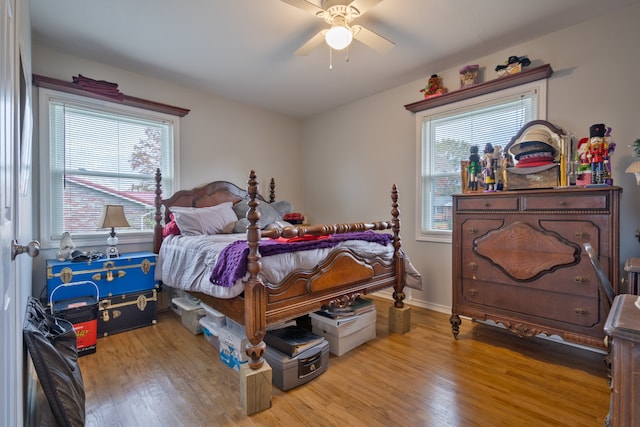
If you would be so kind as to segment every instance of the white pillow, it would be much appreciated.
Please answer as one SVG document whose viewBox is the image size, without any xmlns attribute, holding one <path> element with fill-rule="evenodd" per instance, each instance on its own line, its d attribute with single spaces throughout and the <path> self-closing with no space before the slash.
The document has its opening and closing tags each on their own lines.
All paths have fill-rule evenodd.
<svg viewBox="0 0 640 427">
<path fill-rule="evenodd" d="M 177 225 L 182 235 L 207 235 L 225 233 L 229 233 L 234 227 L 237 217 L 232 207 L 233 202 L 226 202 L 210 207 L 197 208 L 189 207 L 170 207 Z"/>
</svg>

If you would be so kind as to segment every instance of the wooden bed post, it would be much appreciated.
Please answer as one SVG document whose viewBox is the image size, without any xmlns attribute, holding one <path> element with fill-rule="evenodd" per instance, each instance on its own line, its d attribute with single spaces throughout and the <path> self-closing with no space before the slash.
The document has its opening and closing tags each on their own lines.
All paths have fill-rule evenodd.
<svg viewBox="0 0 640 427">
<path fill-rule="evenodd" d="M 394 306 L 389 308 L 389 331 L 397 333 L 407 333 L 410 329 L 410 308 L 404 305 L 405 293 L 404 294 L 405 279 L 404 254 L 401 249 L 400 226 L 398 203 L 398 194 L 397 185 L 393 184 L 391 195 L 392 203 L 392 223 L 394 254 L 394 260 L 396 272 L 396 282 L 394 285 L 393 297 L 395 301 Z"/>
<path fill-rule="evenodd" d="M 162 198 L 162 190 L 161 185 L 162 175 L 160 169 L 161 168 L 157 168 L 155 175 L 155 194 L 154 201 L 155 209 L 154 220 L 155 224 L 154 227 L 153 248 L 153 252 L 157 254 L 159 253 L 161 241 L 162 241 L 162 228 L 161 222 L 162 218 L 161 214 Z"/>
<path fill-rule="evenodd" d="M 249 278 L 244 291 L 245 311 L 244 316 L 246 332 L 249 342 L 246 348 L 246 352 L 250 359 L 247 366 L 241 364 L 241 399 L 244 410 L 249 415 L 270 408 L 272 395 L 272 370 L 263 357 L 266 350 L 266 345 L 263 340 L 266 330 L 266 290 L 258 274 L 261 268 L 260 255 L 258 248 L 261 235 L 258 223 L 261 215 L 257 209 L 259 203 L 257 199 L 258 187 L 255 173 L 252 169 L 248 180 L 249 210 L 246 216 L 250 223 L 247 229 L 247 238 L 249 249 L 247 269 L 249 274 Z"/>
</svg>

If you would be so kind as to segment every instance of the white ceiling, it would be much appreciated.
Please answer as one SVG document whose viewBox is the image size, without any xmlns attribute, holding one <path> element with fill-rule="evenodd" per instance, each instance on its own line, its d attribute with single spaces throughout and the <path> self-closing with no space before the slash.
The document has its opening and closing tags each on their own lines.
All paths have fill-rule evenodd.
<svg viewBox="0 0 640 427">
<path fill-rule="evenodd" d="M 294 56 L 295 50 L 326 25 L 323 20 L 279 0 L 30 0 L 34 43 L 138 73 L 170 81 L 244 103 L 303 118 L 420 78 L 441 70 L 588 19 L 639 1 L 632 0 L 384 0 L 354 21 L 396 43 L 389 53 L 381 54 L 355 40 L 349 50 L 350 62 L 344 62 L 344 52 L 333 52 L 333 70 L 329 70 L 329 49 L 324 44 L 307 56 Z M 308 0 L 319 6 L 321 0 Z M 104 76 L 87 76 L 100 80 Z M 521 56 L 527 52 L 513 52 Z"/>
</svg>

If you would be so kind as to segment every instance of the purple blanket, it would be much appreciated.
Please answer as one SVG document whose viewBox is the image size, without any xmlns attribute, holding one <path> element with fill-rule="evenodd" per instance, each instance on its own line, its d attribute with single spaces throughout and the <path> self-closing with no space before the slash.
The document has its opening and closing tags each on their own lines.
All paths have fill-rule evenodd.
<svg viewBox="0 0 640 427">
<path fill-rule="evenodd" d="M 285 243 L 274 240 L 260 240 L 259 251 L 262 257 L 291 252 L 333 247 L 347 240 L 362 240 L 379 243 L 386 246 L 393 237 L 389 234 L 375 233 L 371 231 L 364 232 L 348 233 L 333 235 L 327 238 L 320 239 Z M 215 285 L 230 287 L 246 274 L 249 250 L 247 240 L 240 240 L 230 244 L 223 249 L 215 266 L 210 276 L 210 282 Z"/>
</svg>

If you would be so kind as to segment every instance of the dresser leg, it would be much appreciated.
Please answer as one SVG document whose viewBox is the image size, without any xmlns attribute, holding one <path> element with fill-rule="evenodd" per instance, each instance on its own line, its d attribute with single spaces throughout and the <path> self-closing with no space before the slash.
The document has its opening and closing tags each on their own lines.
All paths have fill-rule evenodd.
<svg viewBox="0 0 640 427">
<path fill-rule="evenodd" d="M 450 316 L 450 323 L 452 327 L 452 332 L 455 339 L 457 339 L 459 332 L 459 327 L 461 323 L 461 318 L 455 313 Z"/>
</svg>

